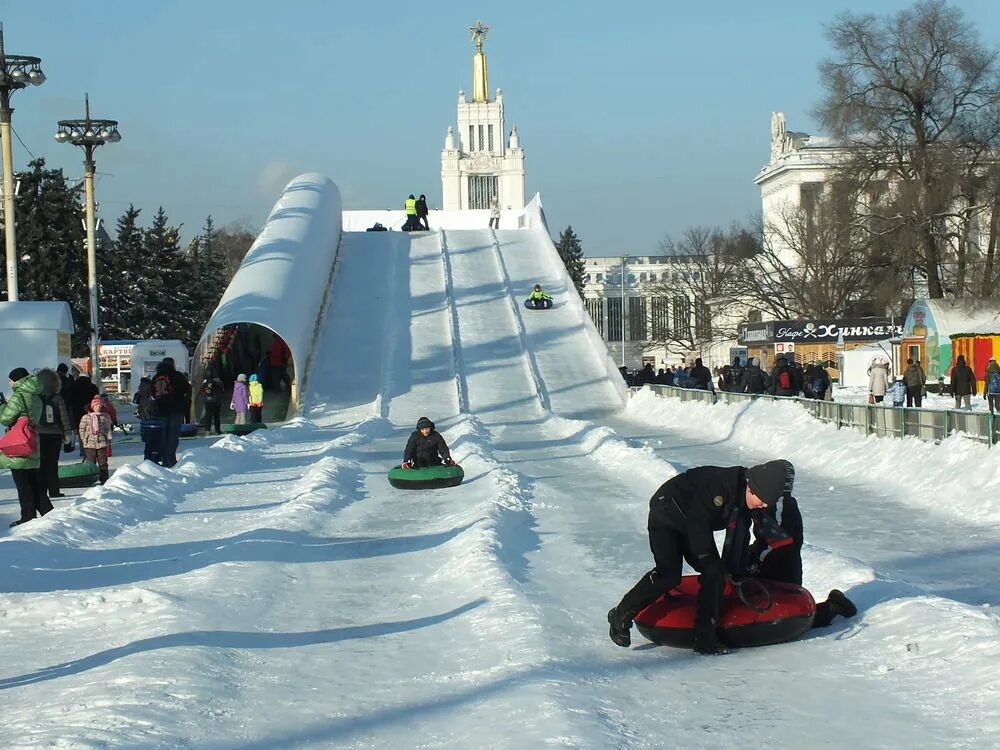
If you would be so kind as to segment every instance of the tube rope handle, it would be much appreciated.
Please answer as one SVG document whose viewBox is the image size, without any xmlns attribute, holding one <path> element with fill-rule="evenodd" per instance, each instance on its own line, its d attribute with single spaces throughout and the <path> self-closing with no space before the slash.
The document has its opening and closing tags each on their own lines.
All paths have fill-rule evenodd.
<svg viewBox="0 0 1000 750">
<path fill-rule="evenodd" d="M 759 579 L 753 578 L 748 578 L 740 581 L 732 580 L 734 586 L 740 599 L 745 606 L 756 612 L 761 613 L 768 611 L 771 607 L 773 603 L 773 598 L 769 590 Z M 743 586 L 751 581 L 755 581 L 766 598 L 766 604 L 762 607 L 758 607 L 751 603 L 748 596 L 743 590 Z"/>
</svg>

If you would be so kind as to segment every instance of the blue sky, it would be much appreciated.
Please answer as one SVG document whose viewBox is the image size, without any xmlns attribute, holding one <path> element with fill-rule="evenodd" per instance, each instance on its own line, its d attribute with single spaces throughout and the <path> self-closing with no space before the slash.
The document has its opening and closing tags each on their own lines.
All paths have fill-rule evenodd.
<svg viewBox="0 0 1000 750">
<path fill-rule="evenodd" d="M 48 82 L 14 94 L 14 128 L 29 150 L 73 177 L 83 175 L 80 150 L 52 140 L 57 120 L 82 117 L 84 91 L 90 92 L 93 116 L 119 119 L 124 140 L 99 151 L 97 195 L 105 220 L 112 223 L 132 201 L 149 217 L 160 204 L 190 237 L 210 212 L 218 225 L 240 220 L 259 228 L 286 179 L 302 171 L 320 171 L 341 185 L 347 208 L 398 206 L 409 192 L 426 192 L 433 207 L 440 204 L 440 154 L 446 129 L 455 122 L 457 90 L 471 90 L 471 44 L 466 28 L 480 18 L 493 28 L 487 43 L 491 88 L 503 88 L 508 127 L 517 125 L 526 151 L 527 193 L 540 192 L 553 233 L 572 223 L 588 255 L 653 254 L 662 238 L 694 225 L 728 225 L 759 212 L 759 192 L 751 180 L 768 158 L 770 112 L 786 111 L 789 129 L 816 132 L 811 111 L 821 96 L 816 65 L 828 52 L 821 27 L 843 10 L 889 12 L 911 5 L 897 0 L 785 4 L 738 2 L 508 2 L 490 5 L 398 2 L 177 0 L 166 4 L 112 0 L 90 3 L 0 0 L 7 52 L 41 56 Z M 992 47 L 1000 40 L 1000 2 L 968 0 L 959 4 Z M 21 169 L 31 157 L 15 139 L 15 164 Z"/>
</svg>

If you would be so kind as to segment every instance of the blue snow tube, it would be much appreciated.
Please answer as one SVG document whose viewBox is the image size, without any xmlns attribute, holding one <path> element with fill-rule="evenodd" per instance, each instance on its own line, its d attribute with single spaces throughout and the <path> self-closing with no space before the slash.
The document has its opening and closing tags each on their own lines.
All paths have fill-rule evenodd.
<svg viewBox="0 0 1000 750">
<path fill-rule="evenodd" d="M 527 309 L 534 310 L 547 309 L 551 309 L 553 305 L 552 300 L 548 298 L 538 301 L 530 299 L 525 299 L 524 305 Z"/>
</svg>

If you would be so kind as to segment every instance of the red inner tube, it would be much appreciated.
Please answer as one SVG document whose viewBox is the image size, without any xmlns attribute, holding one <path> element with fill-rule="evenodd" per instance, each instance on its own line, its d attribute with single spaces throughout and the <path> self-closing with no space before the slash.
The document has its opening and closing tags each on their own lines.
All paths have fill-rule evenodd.
<svg viewBox="0 0 1000 750">
<path fill-rule="evenodd" d="M 732 583 L 726 582 L 722 616 L 718 630 L 720 640 L 729 646 L 738 647 L 766 645 L 794 640 L 810 629 L 815 615 L 815 602 L 811 594 L 801 586 L 765 579 L 752 579 L 741 584 L 742 594 Z M 680 584 L 668 594 L 647 607 L 636 616 L 635 623 L 640 633 L 648 639 L 659 644 L 687 648 L 693 644 L 694 624 L 699 587 L 699 577 L 695 575 L 683 576 Z"/>
</svg>

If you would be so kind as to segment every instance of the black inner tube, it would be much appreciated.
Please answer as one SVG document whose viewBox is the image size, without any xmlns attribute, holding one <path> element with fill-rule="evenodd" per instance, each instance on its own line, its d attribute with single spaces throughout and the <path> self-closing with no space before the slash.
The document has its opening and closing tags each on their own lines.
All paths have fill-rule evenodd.
<svg viewBox="0 0 1000 750">
<path fill-rule="evenodd" d="M 738 581 L 734 580 L 733 584 L 736 589 L 738 595 L 743 604 L 754 611 L 761 613 L 769 610 L 773 603 L 773 599 L 769 590 L 759 579 L 753 578 L 749 578 Z M 754 605 L 750 600 L 750 595 L 744 591 L 744 587 L 751 582 L 754 582 L 763 594 L 766 600 L 766 604 L 762 607 Z"/>
</svg>

